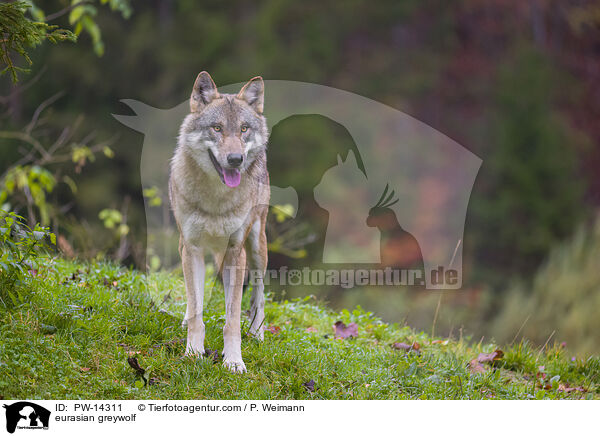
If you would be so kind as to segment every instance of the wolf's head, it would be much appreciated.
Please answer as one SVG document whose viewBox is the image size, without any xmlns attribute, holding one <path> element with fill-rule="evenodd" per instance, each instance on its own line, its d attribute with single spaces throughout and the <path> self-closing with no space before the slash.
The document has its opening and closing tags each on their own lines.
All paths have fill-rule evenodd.
<svg viewBox="0 0 600 436">
<path fill-rule="evenodd" d="M 246 170 L 259 158 L 264 154 L 268 137 L 266 120 L 263 114 L 264 96 L 264 85 L 261 77 L 252 78 L 240 91 L 237 95 L 219 93 L 213 80 L 207 72 L 201 72 L 195 81 L 190 99 L 190 113 L 183 121 L 179 136 L 179 146 L 195 160 L 202 170 L 211 176 L 220 178 L 223 183 L 232 188 L 238 186 Z"/>
</svg>

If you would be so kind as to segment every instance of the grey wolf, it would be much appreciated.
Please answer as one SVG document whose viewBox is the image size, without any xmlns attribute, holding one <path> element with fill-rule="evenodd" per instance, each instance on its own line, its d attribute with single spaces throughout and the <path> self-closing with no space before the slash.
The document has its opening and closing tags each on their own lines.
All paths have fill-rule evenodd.
<svg viewBox="0 0 600 436">
<path fill-rule="evenodd" d="M 270 194 L 266 158 L 268 131 L 263 109 L 264 103 L 264 84 L 261 77 L 252 78 L 236 95 L 219 93 L 210 75 L 203 71 L 197 76 L 190 98 L 190 112 L 181 123 L 177 147 L 171 162 L 169 185 L 170 201 L 180 235 L 179 251 L 181 256 L 187 299 L 186 319 L 187 323 L 187 337 L 186 354 L 200 356 L 204 354 L 205 326 L 203 320 L 203 303 L 205 274 L 204 255 L 211 253 L 219 270 L 225 293 L 226 318 L 223 334 L 224 339 L 223 364 L 233 372 L 246 372 L 241 353 L 241 304 L 243 283 L 246 268 L 253 270 L 254 282 L 251 298 L 249 333 L 262 341 L 264 329 L 264 275 L 267 263 L 267 246 L 265 226 Z"/>
</svg>

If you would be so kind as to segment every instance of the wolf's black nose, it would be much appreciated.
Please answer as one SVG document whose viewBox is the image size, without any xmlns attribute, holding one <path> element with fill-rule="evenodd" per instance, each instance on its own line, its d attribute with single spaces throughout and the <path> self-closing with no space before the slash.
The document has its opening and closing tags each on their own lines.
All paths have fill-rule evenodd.
<svg viewBox="0 0 600 436">
<path fill-rule="evenodd" d="M 229 165 L 233 167 L 237 167 L 240 166 L 243 161 L 243 155 L 239 153 L 231 153 L 227 155 L 227 161 Z"/>
</svg>

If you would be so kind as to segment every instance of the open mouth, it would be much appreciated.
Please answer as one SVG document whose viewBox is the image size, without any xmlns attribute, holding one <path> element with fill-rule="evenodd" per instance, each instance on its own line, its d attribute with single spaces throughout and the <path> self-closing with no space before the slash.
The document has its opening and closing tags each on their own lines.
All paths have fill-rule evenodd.
<svg viewBox="0 0 600 436">
<path fill-rule="evenodd" d="M 216 158 L 210 149 L 208 151 L 211 160 L 213 164 L 223 183 L 232 188 L 236 187 L 240 184 L 241 178 L 241 174 L 239 169 L 231 169 L 223 168 L 218 162 Z"/>
</svg>

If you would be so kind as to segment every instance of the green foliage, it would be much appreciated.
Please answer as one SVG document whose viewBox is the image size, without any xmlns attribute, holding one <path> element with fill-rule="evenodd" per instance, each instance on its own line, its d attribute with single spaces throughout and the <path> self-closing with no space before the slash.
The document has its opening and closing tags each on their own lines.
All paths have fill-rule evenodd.
<svg viewBox="0 0 600 436">
<path fill-rule="evenodd" d="M 12 209 L 12 205 L 6 201 L 19 193 L 27 198 L 28 203 L 35 205 L 38 209 L 40 213 L 40 217 L 42 225 L 47 225 L 49 222 L 50 211 L 47 202 L 47 196 L 54 188 L 56 184 L 56 180 L 54 175 L 46 169 L 36 165 L 21 166 L 17 165 L 9 169 L 4 178 L 0 180 L 0 206 L 5 212 Z"/>
<path fill-rule="evenodd" d="M 515 327 L 523 325 L 521 332 L 523 336 L 542 344 L 550 337 L 559 342 L 565 341 L 570 349 L 577 350 L 578 354 L 589 355 L 597 352 L 600 347 L 600 320 L 597 310 L 600 305 L 600 246 L 600 216 L 593 226 L 580 228 L 572 239 L 555 248 L 544 265 L 540 268 L 531 282 L 515 284 L 503 298 L 499 314 L 490 328 L 496 337 L 503 340 L 511 340 L 515 333 Z"/>
<path fill-rule="evenodd" d="M 268 243 L 268 249 L 270 253 L 280 253 L 290 258 L 297 259 L 306 257 L 307 253 L 305 246 L 313 240 L 314 236 L 306 223 L 295 223 L 290 219 L 294 214 L 294 207 L 290 204 L 278 204 L 270 208 L 269 214 L 267 219 Z"/>
<path fill-rule="evenodd" d="M 31 125 L 26 132 L 14 131 L 0 131 L 0 136 L 11 140 L 20 139 L 30 147 L 24 151 L 25 156 L 18 160 L 27 164 L 16 164 L 7 168 L 4 174 L 0 175 L 0 210 L 21 213 L 22 209 L 27 209 L 27 217 L 30 223 L 40 221 L 42 225 L 48 225 L 53 218 L 62 217 L 60 210 L 61 203 L 50 202 L 48 197 L 56 188 L 59 183 L 64 183 L 74 195 L 77 191 L 77 182 L 65 172 L 64 162 L 72 161 L 74 171 L 79 174 L 87 163 L 95 161 L 97 155 L 101 150 L 106 157 L 111 158 L 115 155 L 110 148 L 103 143 L 87 146 L 76 142 L 72 143 L 68 142 L 69 137 L 63 133 L 54 143 L 50 143 L 49 138 L 36 138 L 35 126 Z"/>
<path fill-rule="evenodd" d="M 74 31 L 75 35 L 80 35 L 82 31 L 88 32 L 92 40 L 94 52 L 99 56 L 104 55 L 104 44 L 102 40 L 100 28 L 94 19 L 98 11 L 95 4 L 85 0 L 72 0 L 72 5 L 82 4 L 72 9 L 69 15 L 69 24 L 74 27 Z M 109 4 L 111 10 L 120 12 L 124 18 L 129 18 L 132 12 L 131 6 L 129 0 L 100 0 L 100 4 Z"/>
<path fill-rule="evenodd" d="M 30 65 L 33 63 L 27 51 L 47 41 L 54 43 L 65 41 L 76 41 L 78 36 L 84 31 L 91 36 L 94 51 L 98 56 L 102 56 L 104 52 L 104 44 L 102 40 L 100 28 L 94 18 L 97 13 L 97 8 L 93 1 L 85 0 L 72 0 L 68 23 L 73 27 L 73 31 L 45 23 L 47 17 L 42 9 L 35 5 L 32 0 L 26 1 L 6 2 L 0 3 L 0 59 L 6 66 L 0 73 L 10 72 L 13 82 L 18 82 L 17 72 L 29 72 L 29 69 L 23 68 L 16 65 L 11 57 L 11 52 L 15 52 Z M 131 15 L 132 9 L 129 0 L 100 0 L 100 4 L 110 6 L 111 10 L 120 12 L 125 19 Z M 52 15 L 61 16 L 62 11 Z M 27 11 L 33 19 L 26 16 Z"/>
<path fill-rule="evenodd" d="M 294 214 L 294 207 L 288 203 L 284 205 L 274 205 L 271 212 L 275 215 L 275 219 L 278 223 L 282 223 Z"/>
<path fill-rule="evenodd" d="M 17 82 L 17 73 L 30 71 L 28 69 L 17 66 L 11 57 L 11 52 L 15 52 L 31 66 L 32 62 L 27 51 L 47 40 L 53 43 L 64 41 L 76 41 L 76 37 L 71 31 L 39 21 L 33 21 L 24 15 L 32 4 L 22 1 L 10 3 L 6 2 L 0 3 L 0 52 L 0 59 L 6 66 L 0 73 L 10 72 L 13 82 Z M 33 9 L 33 13 L 40 19 L 39 9 Z"/>
<path fill-rule="evenodd" d="M 5 398 L 74 399 L 265 399 L 524 399 L 599 398 L 600 362 L 597 357 L 571 362 L 563 349 L 536 350 L 525 342 L 504 349 L 506 358 L 488 367 L 484 373 L 472 373 L 467 364 L 481 352 L 492 352 L 498 344 L 470 344 L 465 341 L 440 340 L 399 325 L 386 323 L 360 308 L 336 313 L 307 298 L 290 301 L 268 301 L 265 309 L 267 326 L 278 327 L 265 333 L 264 343 L 243 335 L 242 351 L 249 373 L 233 374 L 211 358 L 185 357 L 185 329 L 180 328 L 185 311 L 185 294 L 182 277 L 161 273 L 147 275 L 105 263 L 71 263 L 49 257 L 28 284 L 32 291 L 29 299 L 17 308 L 6 310 L 0 307 L 0 390 Z M 224 297 L 222 287 L 212 289 L 214 278 L 208 276 L 204 313 L 207 348 L 220 351 L 223 345 Z M 334 337 L 331 325 L 338 321 L 358 323 L 358 338 L 341 340 Z M 147 372 L 148 384 L 144 385 L 126 362 L 133 355 Z M 417 353 L 391 349 L 390 344 L 400 342 L 421 344 Z M 551 388 L 545 390 L 535 382 L 540 365 L 544 367 Z M 560 390 L 561 383 L 587 390 L 568 393 Z M 249 292 L 243 298 L 243 309 L 249 308 Z M 314 392 L 303 385 L 314 379 Z M 244 319 L 242 329 L 246 332 L 250 320 Z"/>
<path fill-rule="evenodd" d="M 0 304 L 5 307 L 16 306 L 23 302 L 23 297 L 28 291 L 27 285 L 23 283 L 28 271 L 35 271 L 38 266 L 38 255 L 50 248 L 49 243 L 56 244 L 56 236 L 47 229 L 38 224 L 32 229 L 27 226 L 22 218 L 14 213 L 0 213 Z"/>
<path fill-rule="evenodd" d="M 151 207 L 156 207 L 161 206 L 162 202 L 162 199 L 160 191 L 156 186 L 152 186 L 154 187 L 148 188 L 143 190 L 143 194 L 147 201 L 148 201 L 148 205 Z"/>
<path fill-rule="evenodd" d="M 84 145 L 80 145 L 74 144 L 72 149 L 72 153 L 71 158 L 73 163 L 77 164 L 77 168 L 79 168 L 79 172 L 82 167 L 88 162 L 92 162 L 96 159 L 94 155 L 90 148 Z"/>
<path fill-rule="evenodd" d="M 100 220 L 102 221 L 105 228 L 115 231 L 117 235 L 122 236 L 126 236 L 129 232 L 129 227 L 123 220 L 123 216 L 121 212 L 117 210 L 113 209 L 103 209 L 98 215 Z"/>
</svg>

